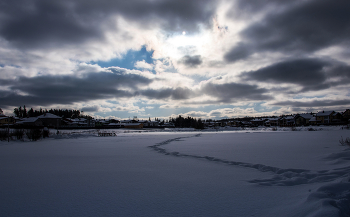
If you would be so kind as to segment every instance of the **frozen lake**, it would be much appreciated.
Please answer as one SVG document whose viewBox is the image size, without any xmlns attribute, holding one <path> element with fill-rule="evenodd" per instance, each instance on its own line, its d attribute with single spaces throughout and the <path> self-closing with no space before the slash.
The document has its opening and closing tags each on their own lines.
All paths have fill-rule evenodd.
<svg viewBox="0 0 350 217">
<path fill-rule="evenodd" d="M 265 131 L 190 132 L 118 132 L 116 137 L 97 137 L 94 132 L 51 138 L 35 142 L 26 142 L 16 141 L 0 143 L 0 216 L 350 216 L 350 150 L 340 144 L 338 139 L 350 137 L 350 130 L 340 130 L 318 131 Z"/>
</svg>

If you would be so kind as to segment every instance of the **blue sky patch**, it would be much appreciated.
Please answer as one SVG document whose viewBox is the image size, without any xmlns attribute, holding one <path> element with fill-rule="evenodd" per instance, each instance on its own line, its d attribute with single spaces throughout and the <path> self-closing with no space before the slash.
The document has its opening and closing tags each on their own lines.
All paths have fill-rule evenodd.
<svg viewBox="0 0 350 217">
<path fill-rule="evenodd" d="M 90 62 L 93 64 L 97 64 L 102 67 L 111 67 L 116 66 L 122 68 L 130 69 L 131 70 L 136 69 L 134 66 L 136 62 L 146 60 L 144 61 L 152 65 L 153 61 L 153 60 L 152 56 L 154 51 L 147 51 L 146 47 L 144 45 L 140 50 L 134 51 L 136 50 L 130 50 L 125 54 L 124 54 L 122 58 L 116 58 L 112 59 L 109 61 L 104 61 Z"/>
</svg>

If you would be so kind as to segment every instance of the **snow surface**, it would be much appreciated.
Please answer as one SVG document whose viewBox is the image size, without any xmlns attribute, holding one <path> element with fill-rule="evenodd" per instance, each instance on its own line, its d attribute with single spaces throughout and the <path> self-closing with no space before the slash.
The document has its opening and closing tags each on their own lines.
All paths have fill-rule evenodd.
<svg viewBox="0 0 350 217">
<path fill-rule="evenodd" d="M 188 131 L 173 129 L 159 131 L 155 130 L 108 130 L 115 133 L 119 136 L 107 137 L 97 137 L 97 130 L 61 131 L 57 136 L 53 130 L 49 139 L 32 142 L 14 141 L 0 143 L 0 216 L 260 216 L 350 216 L 350 149 L 344 146 L 340 146 L 339 139 L 349 137 L 350 131 L 336 127 L 331 128 L 323 127 L 311 132 L 306 128 L 300 128 L 296 131 L 279 127 L 276 132 L 266 128 L 241 130 L 233 129 L 226 130 Z"/>
</svg>

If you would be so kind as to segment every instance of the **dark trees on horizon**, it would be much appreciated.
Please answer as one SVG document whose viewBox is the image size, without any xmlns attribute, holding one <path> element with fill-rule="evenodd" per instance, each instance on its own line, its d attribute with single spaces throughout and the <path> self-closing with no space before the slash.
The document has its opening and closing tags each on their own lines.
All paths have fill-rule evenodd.
<svg viewBox="0 0 350 217">
<path fill-rule="evenodd" d="M 19 108 L 15 108 L 13 113 L 14 113 L 16 117 L 23 118 L 32 117 L 36 117 L 41 115 L 45 113 L 50 113 L 56 115 L 60 117 L 67 118 L 76 118 L 81 116 L 81 112 L 78 110 L 58 109 L 52 109 L 52 108 L 49 110 L 40 108 L 40 110 L 35 110 L 32 108 L 30 108 L 27 112 L 27 110 L 24 104 L 23 108 L 20 106 Z"/>
</svg>

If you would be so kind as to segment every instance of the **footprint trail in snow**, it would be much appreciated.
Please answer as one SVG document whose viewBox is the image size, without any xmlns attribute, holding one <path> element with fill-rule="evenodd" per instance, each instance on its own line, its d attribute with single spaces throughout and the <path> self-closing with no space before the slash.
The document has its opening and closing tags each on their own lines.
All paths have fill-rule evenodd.
<svg viewBox="0 0 350 217">
<path fill-rule="evenodd" d="M 161 142 L 156 144 L 149 147 L 158 152 L 167 155 L 178 157 L 186 157 L 191 158 L 202 159 L 214 162 L 233 166 L 237 166 L 255 169 L 262 172 L 269 172 L 274 174 L 272 178 L 268 179 L 258 179 L 247 181 L 251 183 L 255 183 L 260 185 L 273 186 L 290 186 L 304 184 L 316 183 L 333 181 L 340 178 L 345 178 L 349 176 L 350 172 L 350 166 L 341 168 L 338 168 L 330 170 L 314 171 L 302 169 L 295 169 L 291 168 L 285 169 L 280 168 L 261 164 L 255 164 L 243 162 L 227 160 L 214 157 L 210 156 L 202 156 L 198 155 L 188 154 L 177 152 L 171 152 L 165 149 L 164 146 L 170 143 L 178 141 L 184 141 L 183 139 L 195 137 L 200 137 L 202 134 L 196 134 L 196 135 L 184 137 L 179 137 Z"/>
</svg>

